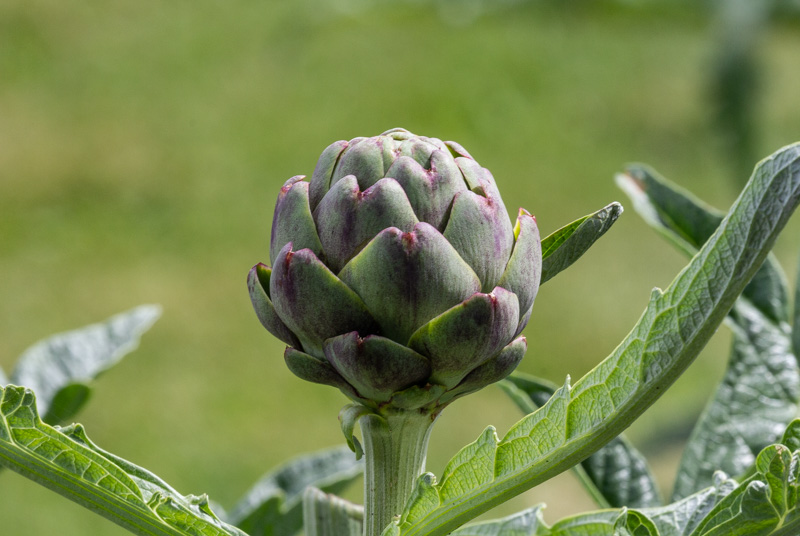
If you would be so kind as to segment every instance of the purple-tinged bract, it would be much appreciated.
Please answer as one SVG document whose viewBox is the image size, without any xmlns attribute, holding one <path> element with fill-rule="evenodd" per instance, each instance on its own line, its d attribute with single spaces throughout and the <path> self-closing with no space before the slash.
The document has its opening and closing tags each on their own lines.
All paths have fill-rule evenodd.
<svg viewBox="0 0 800 536">
<path fill-rule="evenodd" d="M 539 286 L 542 262 L 539 232 L 534 217 L 521 208 L 513 227 L 492 175 L 456 143 L 413 135 L 404 129 L 394 129 L 375 137 L 338 141 L 324 150 L 309 182 L 302 175 L 291 178 L 282 186 L 275 209 L 270 246 L 271 268 L 259 263 L 250 272 L 247 285 L 259 320 L 274 335 L 289 345 L 284 358 L 291 371 L 303 379 L 340 388 L 349 398 L 368 406 L 437 410 L 456 398 L 502 379 L 516 367 L 526 350 L 525 338 L 518 336 L 528 321 Z"/>
</svg>

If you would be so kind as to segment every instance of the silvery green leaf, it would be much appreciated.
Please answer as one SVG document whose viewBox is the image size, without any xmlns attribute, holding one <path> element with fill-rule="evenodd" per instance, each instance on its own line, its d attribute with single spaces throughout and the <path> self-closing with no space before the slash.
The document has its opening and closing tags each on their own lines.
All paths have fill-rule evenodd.
<svg viewBox="0 0 800 536">
<path fill-rule="evenodd" d="M 633 508 L 656 506 L 661 504 L 656 482 L 644 456 L 621 434 L 612 440 L 605 446 L 573 468 L 579 478 L 600 507 L 620 507 L 627 506 Z M 539 406 L 543 405 L 555 391 L 555 386 L 546 381 L 516 372 L 510 376 L 500 384 L 524 413 L 532 413 Z M 523 397 L 516 396 L 514 390 L 507 388 L 510 384 L 522 393 Z"/>
<path fill-rule="evenodd" d="M 658 528 L 660 536 L 688 536 L 721 500 L 737 487 L 738 483 L 726 477 L 724 473 L 719 472 L 714 475 L 714 482 L 712 486 L 668 505 L 659 507 L 641 509 L 642 513 L 646 514 Z"/>
<path fill-rule="evenodd" d="M 645 515 L 639 511 L 623 508 L 614 510 L 603 510 L 575 515 L 561 520 L 545 530 L 540 531 L 536 536 L 661 536 L 652 521 Z"/>
<path fill-rule="evenodd" d="M 541 285 L 574 263 L 612 226 L 623 211 L 623 207 L 618 203 L 614 202 L 600 210 L 576 220 L 554 232 L 542 240 L 542 266 Z"/>
<path fill-rule="evenodd" d="M 33 391 L 24 387 L 8 386 L 0 388 L 0 464 L 91 510 L 136 534 L 154 536 L 248 536 L 242 531 L 221 521 L 211 510 L 206 496 L 183 496 L 150 472 L 100 449 L 89 440 L 80 424 L 61 429 L 55 428 L 42 422 L 39 416 Z"/>
<path fill-rule="evenodd" d="M 0 387 L 2 387 L 8 384 L 10 382 L 9 381 L 2 367 L 0 367 Z"/>
<path fill-rule="evenodd" d="M 548 533 L 549 529 L 546 525 L 541 515 L 544 505 L 537 505 L 513 515 L 503 518 L 466 525 L 454 531 L 451 536 L 540 536 Z"/>
<path fill-rule="evenodd" d="M 363 529 L 363 507 L 351 503 L 333 495 L 327 494 L 316 488 L 310 487 L 305 490 L 303 501 L 303 528 L 306 536 L 361 536 Z"/>
<path fill-rule="evenodd" d="M 568 517 L 556 522 L 543 536 L 616 536 L 614 528 L 618 526 L 618 522 L 626 519 L 626 513 L 619 510 L 599 510 L 601 511 L 590 512 Z"/>
<path fill-rule="evenodd" d="M 684 452 L 676 479 L 673 499 L 679 499 L 709 484 L 715 469 L 736 475 L 746 472 L 754 464 L 757 453 L 769 443 L 779 440 L 786 425 L 796 416 L 800 394 L 800 376 L 795 358 L 791 351 L 787 324 L 774 325 L 746 301 L 740 300 L 733 309 L 730 324 L 734 334 L 732 352 L 725 375 L 694 429 Z"/>
<path fill-rule="evenodd" d="M 619 509 L 609 509 L 584 513 L 568 517 L 559 521 L 552 526 L 548 526 L 541 515 L 545 505 L 538 505 L 504 518 L 468 524 L 454 531 L 451 536 L 612 536 L 628 534 L 640 535 L 677 536 L 688 536 L 696 527 L 723 498 L 737 487 L 737 482 L 726 478 L 723 473 L 717 473 L 713 486 L 675 503 L 666 506 L 634 510 L 625 508 Z"/>
<path fill-rule="evenodd" d="M 550 526 L 546 524 L 542 516 L 543 505 L 537 505 L 513 515 L 499 519 L 469 524 L 454 531 L 451 536 L 627 536 L 631 534 L 638 536 L 659 536 L 652 524 L 645 516 L 630 510 L 604 510 L 585 513 L 567 517 Z M 644 530 L 653 528 L 649 533 Z"/>
<path fill-rule="evenodd" d="M 303 494 L 306 488 L 313 486 L 329 493 L 339 493 L 363 473 L 363 463 L 357 461 L 353 453 L 346 447 L 337 447 L 298 457 L 267 473 L 251 488 L 226 517 L 226 521 L 240 528 L 252 536 L 293 536 L 301 530 L 303 522 Z"/>
<path fill-rule="evenodd" d="M 645 514 L 640 511 L 623 509 L 624 519 L 622 515 L 617 520 L 614 527 L 614 536 L 661 536 L 655 524 Z"/>
<path fill-rule="evenodd" d="M 757 453 L 766 446 L 778 440 L 787 424 L 796 414 L 800 397 L 800 373 L 791 346 L 791 336 L 788 321 L 788 292 L 784 274 L 774 257 L 771 255 L 747 286 L 731 312 L 729 322 L 734 334 L 732 352 L 725 376 L 694 430 L 686 449 L 677 475 L 673 499 L 677 500 L 710 485 L 714 471 L 720 470 L 733 475 L 742 474 L 754 463 Z M 634 166 L 617 178 L 618 184 L 633 198 L 635 208 L 652 226 L 687 253 L 692 254 L 705 242 L 722 219 L 718 212 L 700 200 L 645 167 Z"/>
<path fill-rule="evenodd" d="M 592 454 L 622 431 L 663 393 L 690 365 L 727 315 L 739 295 L 763 263 L 776 238 L 800 201 L 800 143 L 780 150 L 759 164 L 747 186 L 713 235 L 665 291 L 655 290 L 641 318 L 615 351 L 573 386 L 568 383 L 561 387 L 545 405 L 513 426 L 501 441 L 490 426 L 475 443 L 463 448 L 446 468 L 439 482 L 429 473 L 420 476 L 405 509 L 393 524 L 395 533 L 405 536 L 444 536 L 489 509 L 558 474 Z"/>
<path fill-rule="evenodd" d="M 49 337 L 37 343 L 25 351 L 18 361 L 10 379 L 10 383 L 30 388 L 36 393 L 38 406 L 44 421 L 53 424 L 61 422 L 74 416 L 89 396 L 88 383 L 101 373 L 114 365 L 138 346 L 141 335 L 151 327 L 161 314 L 160 306 L 143 305 L 112 317 L 103 322 Z"/>
<path fill-rule="evenodd" d="M 774 444 L 765 448 L 757 457 L 755 474 L 744 481 L 721 501 L 717 505 L 695 529 L 690 536 L 793 536 L 800 533 L 800 510 L 797 503 L 800 490 L 800 451 L 791 452 L 784 444 Z"/>
<path fill-rule="evenodd" d="M 570 516 L 557 522 L 552 526 L 548 526 L 541 515 L 545 505 L 538 505 L 504 518 L 468 524 L 454 531 L 451 536 L 606 536 L 632 534 L 639 536 L 655 535 L 662 536 L 688 536 L 696 527 L 723 498 L 737 487 L 737 481 L 726 479 L 724 473 L 717 473 L 713 486 L 675 503 L 666 506 L 633 510 L 624 508 L 620 509 L 609 509 Z"/>
</svg>

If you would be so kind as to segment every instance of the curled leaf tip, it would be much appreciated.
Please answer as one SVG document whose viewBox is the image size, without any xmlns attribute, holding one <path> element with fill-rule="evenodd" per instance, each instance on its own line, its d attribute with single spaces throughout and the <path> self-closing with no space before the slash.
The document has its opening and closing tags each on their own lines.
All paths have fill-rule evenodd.
<svg viewBox="0 0 800 536">
<path fill-rule="evenodd" d="M 609 211 L 612 217 L 616 218 L 624 212 L 624 208 L 622 204 L 616 201 L 614 201 L 606 207 Z"/>
<path fill-rule="evenodd" d="M 375 414 L 373 410 L 362 405 L 358 404 L 348 404 L 341 409 L 338 417 L 341 424 L 341 428 L 348 446 L 355 454 L 357 461 L 361 459 L 364 453 L 363 448 L 359 441 L 354 434 L 355 426 L 359 419 L 364 416 L 370 414 Z"/>
</svg>

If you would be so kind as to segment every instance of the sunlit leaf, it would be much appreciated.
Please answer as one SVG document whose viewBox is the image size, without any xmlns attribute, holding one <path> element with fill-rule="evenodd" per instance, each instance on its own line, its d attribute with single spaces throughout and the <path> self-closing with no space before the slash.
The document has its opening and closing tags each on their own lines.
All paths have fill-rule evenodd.
<svg viewBox="0 0 800 536">
<path fill-rule="evenodd" d="M 623 435 L 619 435 L 572 469 L 577 471 L 579 478 L 600 507 L 626 507 L 637 508 L 661 505 L 657 484 L 644 457 Z M 515 397 L 513 390 L 505 389 L 524 413 L 531 413 L 546 402 L 555 391 L 555 386 L 546 381 L 519 373 L 513 373 L 500 386 L 511 384 L 523 393 L 524 398 Z"/>
<path fill-rule="evenodd" d="M 404 511 L 395 525 L 402 536 L 443 536 L 496 505 L 567 469 L 590 455 L 616 436 L 658 398 L 692 362 L 722 322 L 738 296 L 762 264 L 779 233 L 800 201 L 800 143 L 781 150 L 759 164 L 746 188 L 718 229 L 665 292 L 655 290 L 643 315 L 632 331 L 613 353 L 574 385 L 564 384 L 544 406 L 515 425 L 500 442 L 491 428 L 455 456 L 459 464 L 449 463 L 439 482 L 429 473 L 421 476 Z"/>
<path fill-rule="evenodd" d="M 747 286 L 731 312 L 729 320 L 734 335 L 732 352 L 725 376 L 696 426 L 684 453 L 677 475 L 673 498 L 677 500 L 708 486 L 715 471 L 720 470 L 733 475 L 743 474 L 754 463 L 757 453 L 779 439 L 788 422 L 795 416 L 800 398 L 800 372 L 792 352 L 790 328 L 788 322 L 788 293 L 784 274 L 772 254 Z M 642 166 L 634 166 L 618 178 L 618 183 L 633 199 L 636 210 L 656 229 L 687 253 L 693 254 L 709 237 L 722 218 L 716 211 L 689 193 Z"/>
<path fill-rule="evenodd" d="M 541 285 L 574 263 L 612 226 L 623 211 L 623 207 L 615 202 L 595 212 L 579 219 L 557 230 L 542 240 L 542 266 Z"/>
<path fill-rule="evenodd" d="M 97 513 L 136 534 L 154 536 L 248 536 L 238 529 L 223 522 L 212 512 L 206 496 L 183 496 L 150 472 L 100 449 L 90 441 L 80 425 L 59 429 L 43 423 L 38 415 L 34 393 L 30 389 L 14 386 L 0 387 L 0 464 Z"/>
</svg>

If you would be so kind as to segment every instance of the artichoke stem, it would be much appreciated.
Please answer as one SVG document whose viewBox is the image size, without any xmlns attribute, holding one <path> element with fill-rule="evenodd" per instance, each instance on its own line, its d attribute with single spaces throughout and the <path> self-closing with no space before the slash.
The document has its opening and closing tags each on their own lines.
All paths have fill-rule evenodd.
<svg viewBox="0 0 800 536">
<path fill-rule="evenodd" d="M 427 412 L 393 410 L 380 416 L 373 414 L 364 415 L 359 421 L 361 427 L 365 452 L 365 501 L 364 536 L 379 536 L 396 515 L 401 513 L 413 488 L 416 478 L 424 472 L 428 442 L 431 430 L 436 417 Z"/>
</svg>

